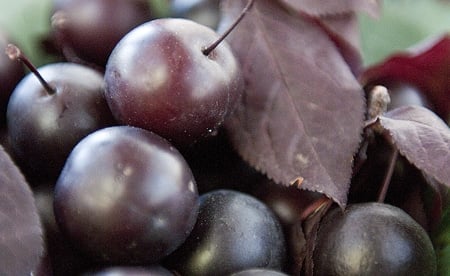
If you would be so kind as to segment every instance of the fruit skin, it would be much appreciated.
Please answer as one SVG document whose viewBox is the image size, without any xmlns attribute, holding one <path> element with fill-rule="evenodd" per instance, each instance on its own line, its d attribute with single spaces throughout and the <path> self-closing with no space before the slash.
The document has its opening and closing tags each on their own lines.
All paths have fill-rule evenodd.
<svg viewBox="0 0 450 276">
<path fill-rule="evenodd" d="M 349 205 L 344 212 L 337 208 L 329 212 L 324 218 L 320 226 L 314 252 L 314 275 L 432 275 L 436 275 L 436 257 L 433 246 L 427 234 L 423 228 L 401 209 L 387 204 L 372 202 Z"/>
<path fill-rule="evenodd" d="M 95 272 L 90 273 L 84 273 L 83 276 L 174 276 L 171 272 L 164 268 L 160 266 L 141 267 L 133 266 L 128 267 L 115 267 L 105 268 Z"/>
<path fill-rule="evenodd" d="M 202 195 L 197 223 L 185 243 L 172 255 L 167 258 L 168 266 L 181 275 L 226 275 L 250 268 L 264 268 L 278 270 L 282 270 L 286 260 L 286 245 L 281 226 L 272 211 L 264 204 L 252 196 L 232 190 L 215 190 Z"/>
<path fill-rule="evenodd" d="M 234 273 L 229 276 L 287 276 L 287 274 L 275 270 L 267 269 L 261 269 L 256 268 L 252 269 L 249 269 Z"/>
<path fill-rule="evenodd" d="M 135 27 L 151 19 L 152 15 L 148 2 L 143 0 L 53 0 L 53 15 L 52 20 L 57 22 L 53 24 L 52 35 L 55 40 L 56 46 L 64 51 L 64 48 L 68 48 L 78 57 L 88 62 L 94 63 L 100 66 L 105 66 L 108 58 L 114 47 L 125 34 Z"/>
<path fill-rule="evenodd" d="M 56 178 L 60 172 L 68 155 L 77 142 L 90 133 L 101 128 L 117 124 L 110 111 L 103 94 L 104 87 L 102 74 L 88 67 L 72 63 L 52 63 L 38 69 L 43 78 L 55 89 L 55 93 L 49 94 L 34 75 L 30 73 L 20 82 L 11 95 L 7 110 L 7 123 L 11 146 L 15 157 L 29 175 Z"/>
<path fill-rule="evenodd" d="M 219 37 L 214 31 L 197 23 L 184 19 L 165 18 L 151 21 L 136 28 L 126 35 L 114 49 L 108 61 L 105 74 L 106 90 L 106 98 L 113 113 L 119 122 L 151 130 L 167 139 L 176 145 L 188 145 L 203 137 L 213 134 L 236 105 L 244 86 L 243 80 L 239 65 L 230 48 L 226 42 L 222 42 L 210 55 L 205 56 L 201 50 L 213 43 Z"/>
<path fill-rule="evenodd" d="M 56 220 L 62 231 L 74 245 L 98 261 L 113 264 L 145 264 L 157 262 L 177 248 L 186 238 L 192 229 L 196 220 L 199 202 L 195 181 L 189 168 L 181 154 L 164 139 L 146 130 L 127 126 L 116 126 L 97 131 L 84 138 L 72 151 L 55 186 L 54 211 Z"/>
</svg>

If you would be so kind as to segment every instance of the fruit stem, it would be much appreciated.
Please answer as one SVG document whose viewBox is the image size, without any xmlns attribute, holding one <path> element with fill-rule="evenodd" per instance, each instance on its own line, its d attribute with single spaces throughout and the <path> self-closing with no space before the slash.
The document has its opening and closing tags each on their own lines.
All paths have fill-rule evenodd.
<svg viewBox="0 0 450 276">
<path fill-rule="evenodd" d="M 377 85 L 372 88 L 369 95 L 368 114 L 369 120 L 373 119 L 377 119 L 377 117 L 382 116 L 387 110 L 388 104 L 389 104 L 391 100 L 388 91 L 386 87 L 379 85 Z"/>
<path fill-rule="evenodd" d="M 11 60 L 17 60 L 23 63 L 38 79 L 44 88 L 50 95 L 56 93 L 55 89 L 49 85 L 38 71 L 34 65 L 31 62 L 22 52 L 16 45 L 12 44 L 8 44 L 5 50 L 6 53 Z"/>
<path fill-rule="evenodd" d="M 244 8 L 241 12 L 239 16 L 231 26 L 213 43 L 210 46 L 203 49 L 202 52 L 205 56 L 208 56 L 231 32 L 240 22 L 244 17 L 245 15 L 252 6 L 254 2 L 254 0 L 249 0 Z"/>
<path fill-rule="evenodd" d="M 389 166 L 385 176 L 384 179 L 381 189 L 378 196 L 377 202 L 382 203 L 384 202 L 387 193 L 396 164 L 398 156 L 398 149 L 394 148 L 389 162 Z"/>
<path fill-rule="evenodd" d="M 313 214 L 317 212 L 319 210 L 325 205 L 331 203 L 331 199 L 325 196 L 323 196 L 311 203 L 308 207 L 304 209 L 300 216 L 301 221 L 305 220 Z"/>
</svg>

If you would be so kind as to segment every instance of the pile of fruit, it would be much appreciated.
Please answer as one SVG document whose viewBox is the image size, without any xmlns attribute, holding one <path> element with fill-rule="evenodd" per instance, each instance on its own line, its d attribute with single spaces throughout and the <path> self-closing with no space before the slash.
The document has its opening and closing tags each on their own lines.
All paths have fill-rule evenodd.
<svg viewBox="0 0 450 276">
<path fill-rule="evenodd" d="M 15 44 L 10 34 L 0 30 L 0 84 L 0 275 L 403 275 L 444 275 L 450 272 L 450 242 L 445 229 L 449 229 L 450 134 L 450 35 L 443 35 L 408 52 L 400 52 L 367 69 L 363 64 L 356 18 L 359 13 L 379 16 L 381 3 L 372 0 L 335 3 L 293 0 L 158 1 L 138 0 L 52 0 L 48 31 L 38 44 L 52 61 L 36 68 L 20 44 Z"/>
</svg>

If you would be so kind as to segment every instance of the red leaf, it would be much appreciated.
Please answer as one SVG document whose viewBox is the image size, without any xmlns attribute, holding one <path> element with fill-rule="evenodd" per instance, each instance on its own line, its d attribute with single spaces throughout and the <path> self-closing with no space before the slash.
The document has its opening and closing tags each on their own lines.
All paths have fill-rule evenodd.
<svg viewBox="0 0 450 276">
<path fill-rule="evenodd" d="M 43 245 L 42 230 L 32 192 L 21 173 L 0 145 L 0 166 L 1 170 L 0 175 L 0 275 L 30 275 L 38 265 L 43 254 Z"/>
<path fill-rule="evenodd" d="M 370 15 L 374 17 L 379 16 L 380 10 L 380 0 L 342 0 L 338 1 L 334 0 L 325 0 L 320 1 L 314 0 L 280 0 L 292 8 L 298 11 L 314 16 L 324 16 L 333 15 L 352 12 L 365 12 Z"/>
<path fill-rule="evenodd" d="M 373 84 L 389 82 L 389 80 L 402 81 L 412 84 L 422 90 L 428 96 L 432 103 L 436 108 L 436 113 L 443 118 L 449 118 L 450 112 L 450 35 L 446 35 L 422 43 L 416 47 L 407 52 L 396 53 L 382 62 L 367 69 L 361 77 L 361 81 L 366 84 L 371 83 Z"/>
<path fill-rule="evenodd" d="M 246 90 L 236 111 L 229 121 L 228 126 L 231 138 L 238 151 L 252 166 L 266 174 L 277 183 L 288 185 L 297 180 L 303 189 L 324 193 L 343 207 L 346 203 L 352 168 L 353 155 L 357 149 L 361 138 L 364 104 L 362 89 L 335 45 L 321 27 L 304 17 L 293 16 L 274 1 L 261 0 L 255 2 L 254 6 L 237 28 L 231 34 L 228 40 L 241 63 L 247 84 Z M 224 2 L 223 25 L 227 26 L 241 11 L 246 1 L 229 0 Z"/>
<path fill-rule="evenodd" d="M 449 167 L 450 161 L 450 128 L 436 115 L 431 111 L 425 108 L 418 106 L 404 106 L 393 110 L 379 117 L 379 122 L 383 128 L 387 130 L 391 136 L 395 145 L 399 150 L 402 155 L 418 168 L 441 183 L 450 187 L 450 171 Z"/>
</svg>

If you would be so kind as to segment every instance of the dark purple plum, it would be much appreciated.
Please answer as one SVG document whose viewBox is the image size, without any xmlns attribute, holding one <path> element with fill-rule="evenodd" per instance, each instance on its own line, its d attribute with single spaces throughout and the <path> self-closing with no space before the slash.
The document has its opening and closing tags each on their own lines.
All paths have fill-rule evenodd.
<svg viewBox="0 0 450 276">
<path fill-rule="evenodd" d="M 11 146 L 15 156 L 29 176 L 34 176 L 56 178 L 60 172 L 68 155 L 77 142 L 90 133 L 98 129 L 116 124 L 104 97 L 104 88 L 103 75 L 88 67 L 72 63 L 56 63 L 45 65 L 37 70 L 46 83 L 47 87 L 41 82 L 35 74 L 30 73 L 20 82 L 11 95 L 7 110 L 7 123 Z"/>
<path fill-rule="evenodd" d="M 188 236 L 196 221 L 199 203 L 196 184 L 190 169 L 183 157 L 171 144 L 156 134 L 139 128 L 127 126 L 117 126 L 96 131 L 85 138 L 76 146 L 70 155 L 56 184 L 54 207 L 56 220 L 61 229 L 76 246 L 100 262 L 112 264 L 144 264 L 157 262 L 177 248 Z"/>
<path fill-rule="evenodd" d="M 420 225 L 401 209 L 388 204 L 369 202 L 349 205 L 344 212 L 338 208 L 332 210 L 325 216 L 320 226 L 314 251 L 314 275 L 343 275 L 347 276 L 358 275 L 436 275 L 436 256 L 433 246 L 427 233 Z"/>
<path fill-rule="evenodd" d="M 107 101 L 116 119 L 123 124 L 132 125 L 153 131 L 179 146 L 189 145 L 202 138 L 215 133 L 236 105 L 243 89 L 243 80 L 239 65 L 227 43 L 223 41 L 208 55 L 203 54 L 203 50 L 218 40 L 219 36 L 209 28 L 186 19 L 165 18 L 157 19 L 141 25 L 126 35 L 114 49 L 107 63 L 105 76 Z"/>
<path fill-rule="evenodd" d="M 270 269 L 265 269 L 251 268 L 253 269 L 249 269 L 237 272 L 230 275 L 231 276 L 286 276 L 288 275 L 282 272 Z"/>
<path fill-rule="evenodd" d="M 226 275 L 246 269 L 253 268 L 264 268 L 278 270 L 283 270 L 286 259 L 286 245 L 282 227 L 273 212 L 264 204 L 252 196 L 232 190 L 215 190 L 202 195 L 197 222 L 189 237 L 182 246 L 166 259 L 168 267 L 183 275 Z"/>
<path fill-rule="evenodd" d="M 131 266 L 127 267 L 112 267 L 101 269 L 97 271 L 83 274 L 83 276 L 173 276 L 174 274 L 164 268 L 160 266 L 141 267 L 135 266 Z"/>
<path fill-rule="evenodd" d="M 152 17 L 148 1 L 142 0 L 53 0 L 52 35 L 56 45 L 71 62 L 73 58 L 96 64 L 103 67 L 106 63 L 109 56 L 114 47 L 125 34 L 138 25 L 150 20 Z"/>
</svg>

